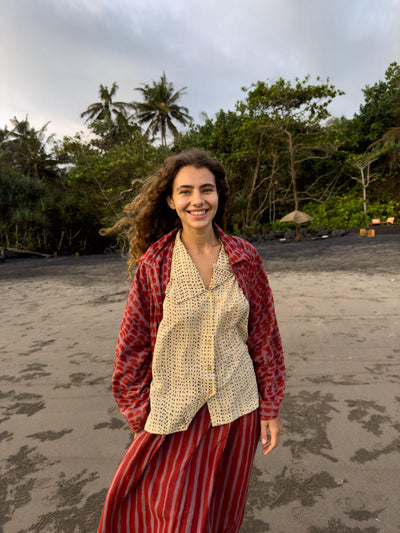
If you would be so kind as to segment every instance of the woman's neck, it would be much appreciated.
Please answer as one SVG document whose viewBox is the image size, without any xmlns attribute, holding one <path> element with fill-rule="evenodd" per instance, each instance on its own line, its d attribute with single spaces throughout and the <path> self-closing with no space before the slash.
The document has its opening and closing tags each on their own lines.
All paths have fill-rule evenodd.
<svg viewBox="0 0 400 533">
<path fill-rule="evenodd" d="M 187 250 L 192 250 L 200 252 L 205 251 L 209 249 L 220 245 L 220 242 L 214 231 L 211 226 L 204 231 L 198 231 L 198 232 L 185 229 L 181 229 L 181 239 L 183 243 Z"/>
</svg>

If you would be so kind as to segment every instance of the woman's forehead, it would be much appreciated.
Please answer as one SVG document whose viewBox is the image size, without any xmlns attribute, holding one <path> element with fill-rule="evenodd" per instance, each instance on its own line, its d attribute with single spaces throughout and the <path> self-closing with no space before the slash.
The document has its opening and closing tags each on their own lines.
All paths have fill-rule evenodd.
<svg viewBox="0 0 400 533">
<path fill-rule="evenodd" d="M 209 169 L 205 167 L 197 168 L 193 166 L 185 166 L 179 170 L 175 177 L 173 184 L 174 188 L 185 186 L 198 186 L 206 184 L 216 185 L 215 176 Z"/>
</svg>

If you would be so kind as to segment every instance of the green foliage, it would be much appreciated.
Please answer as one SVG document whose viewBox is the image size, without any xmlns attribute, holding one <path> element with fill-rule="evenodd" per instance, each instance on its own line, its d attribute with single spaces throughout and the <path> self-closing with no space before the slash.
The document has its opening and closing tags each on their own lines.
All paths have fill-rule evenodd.
<svg viewBox="0 0 400 533">
<path fill-rule="evenodd" d="M 48 149 L 49 145 L 52 140 L 53 136 L 46 137 L 45 133 L 48 125 L 47 123 L 38 131 L 29 124 L 28 117 L 20 121 L 15 116 L 11 121 L 13 128 L 11 131 L 5 130 L 2 136 L 3 137 L 0 147 L 0 165 L 39 180 L 45 178 L 51 179 L 55 177 L 57 170 L 57 161 L 52 153 Z"/>
<path fill-rule="evenodd" d="M 250 89 L 242 88 L 248 95 L 245 102 L 239 102 L 237 106 L 238 111 L 248 113 L 251 117 L 264 116 L 271 117 L 274 121 L 279 120 L 285 123 L 291 120 L 318 125 L 330 116 L 328 106 L 335 97 L 344 93 L 329 84 L 329 80 L 325 83 L 319 83 L 314 85 L 310 83 L 310 76 L 306 76 L 303 80 L 296 78 L 294 83 L 280 78 L 273 83 L 261 82 L 253 83 Z M 317 82 L 322 81 L 317 76 Z"/>
<path fill-rule="evenodd" d="M 136 192 L 141 181 L 155 169 L 169 152 L 163 147 L 155 147 L 148 143 L 147 138 L 136 131 L 130 140 L 116 145 L 107 151 L 101 152 L 89 144 L 82 143 L 78 137 L 64 139 L 63 143 L 58 146 L 58 152 L 62 158 L 70 163 L 70 168 L 65 172 L 64 184 L 79 198 L 78 205 L 80 211 L 91 216 L 99 227 L 110 225 L 121 212 L 123 207 L 129 200 L 130 196 Z"/>
<path fill-rule="evenodd" d="M 398 219 L 400 215 L 400 202 L 393 201 L 386 203 L 373 202 L 368 205 L 367 212 L 367 216 L 364 216 L 362 199 L 358 198 L 353 194 L 337 197 L 333 197 L 327 202 L 323 204 L 318 204 L 311 202 L 303 206 L 303 210 L 312 216 L 313 220 L 306 225 L 311 229 L 315 229 L 319 227 L 323 227 L 331 230 L 339 228 L 359 228 L 367 225 L 372 218 L 379 218 L 384 221 L 389 217 L 394 216 Z"/>
<path fill-rule="evenodd" d="M 184 134 L 180 134 L 175 137 L 173 149 L 175 153 L 193 148 L 202 149 L 210 153 L 224 164 L 229 164 L 230 159 L 234 159 L 234 155 L 240 143 L 238 133 L 242 125 L 242 119 L 237 113 L 230 111 L 226 112 L 221 110 L 215 115 L 215 119 L 207 118 L 204 124 L 200 125 L 191 124 L 189 130 Z"/>
<path fill-rule="evenodd" d="M 364 225 L 368 222 L 364 216 L 362 199 L 349 196 L 333 197 L 325 204 L 319 204 L 311 203 L 304 205 L 304 211 L 311 215 L 314 219 L 308 225 L 311 229 L 315 229 L 319 227 L 323 227 L 328 229 L 343 228 L 356 228 Z"/>
<path fill-rule="evenodd" d="M 310 84 L 310 76 L 301 81 L 297 79 L 292 83 L 281 78 L 274 83 L 258 82 L 245 89 L 246 98 L 236 104 L 236 113 L 220 111 L 213 120 L 207 119 L 203 126 L 193 126 L 185 136 L 180 137 L 176 145 L 179 150 L 196 146 L 208 150 L 225 165 L 229 178 L 233 199 L 230 203 L 227 219 L 231 228 L 239 228 L 241 232 L 252 232 L 262 222 L 273 222 L 280 206 L 292 204 L 295 209 L 301 196 L 297 192 L 298 185 L 304 189 L 303 194 L 305 198 L 317 197 L 321 199 L 328 196 L 332 187 L 337 184 L 337 175 L 345 155 L 340 158 L 335 155 L 342 141 L 340 133 L 332 127 L 324 128 L 322 122 L 330 115 L 327 108 L 331 100 L 342 93 L 329 83 Z"/>
<path fill-rule="evenodd" d="M 107 151 L 122 143 L 128 142 L 133 139 L 135 135 L 140 134 L 140 127 L 130 119 L 120 112 L 115 118 L 106 118 L 102 120 L 96 120 L 91 123 L 89 127 L 90 129 L 97 137 L 91 141 L 91 144 L 102 151 Z"/>
<path fill-rule="evenodd" d="M 12 129 L 0 128 L 0 245 L 23 247 L 51 253 L 99 252 L 112 242 L 99 235 L 99 229 L 112 225 L 139 189 L 142 180 L 154 171 L 169 154 L 195 147 L 206 150 L 223 163 L 232 190 L 227 215 L 229 231 L 251 235 L 260 231 L 262 227 L 289 229 L 294 225 L 278 223 L 280 217 L 297 207 L 313 216 L 310 227 L 351 228 L 363 226 L 373 218 L 400 217 L 400 151 L 399 147 L 400 89 L 400 66 L 393 62 L 386 71 L 385 80 L 364 89 L 365 102 L 353 119 L 329 118 L 329 103 L 342 93 L 327 81 L 311 82 L 310 76 L 292 81 L 281 79 L 271 82 L 258 81 L 245 90 L 244 98 L 237 103 L 234 111 L 221 110 L 212 118 L 205 117 L 203 124 L 192 124 L 187 108 L 177 105 L 186 88 L 176 91 L 163 73 L 160 80 L 137 89 L 143 97 L 142 103 L 114 102 L 118 86 L 115 82 L 111 88 L 100 85 L 98 102 L 90 105 L 81 115 L 86 118 L 92 135 L 89 141 L 79 134 L 52 145 L 52 137 L 46 137 L 46 125 L 36 131 L 26 120 L 11 119 Z M 167 147 L 167 129 L 174 134 L 173 147 Z M 363 213 L 362 188 L 368 201 L 366 217 Z M 161 146 L 148 136 L 154 136 L 161 132 Z M 183 133 L 178 132 L 176 123 L 190 127 Z M 136 121 L 147 126 L 145 134 Z"/>
<path fill-rule="evenodd" d="M 364 150 L 372 143 L 383 137 L 388 129 L 398 124 L 394 105 L 399 102 L 400 92 L 400 65 L 393 61 L 385 72 L 385 81 L 380 81 L 371 86 L 366 86 L 363 90 L 365 101 L 360 107 L 360 111 L 354 118 L 359 139 L 360 148 Z"/>
<path fill-rule="evenodd" d="M 23 176 L 13 171 L 0 168 L 0 245 L 14 246 L 33 249 L 42 247 L 49 221 L 49 208 L 53 203 L 53 198 L 48 186 L 44 182 L 40 182 L 29 176 Z"/>
</svg>

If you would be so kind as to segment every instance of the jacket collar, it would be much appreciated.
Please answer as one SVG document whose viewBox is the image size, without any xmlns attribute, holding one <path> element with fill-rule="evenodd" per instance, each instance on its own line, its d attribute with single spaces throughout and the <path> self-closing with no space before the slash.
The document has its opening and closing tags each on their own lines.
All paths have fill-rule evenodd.
<svg viewBox="0 0 400 533">
<path fill-rule="evenodd" d="M 162 237 L 150 246 L 141 258 L 141 262 L 142 262 L 150 266 L 155 266 L 160 264 L 165 257 L 165 252 L 169 250 L 172 255 L 172 251 L 175 239 L 175 235 L 180 228 L 177 227 Z"/>
<path fill-rule="evenodd" d="M 231 236 L 227 234 L 218 226 L 214 224 L 216 230 L 224 246 L 232 266 L 242 261 L 248 261 L 251 259 L 250 256 L 245 249 L 245 245 L 246 241 L 237 237 Z"/>
<path fill-rule="evenodd" d="M 162 237 L 150 246 L 141 259 L 142 262 L 150 266 L 158 266 L 165 258 L 168 253 L 172 254 L 176 234 L 180 227 L 177 227 Z M 242 261 L 247 261 L 251 259 L 245 248 L 245 241 L 236 237 L 231 236 L 225 233 L 218 225 L 214 223 L 214 227 L 223 244 L 232 266 Z"/>
</svg>

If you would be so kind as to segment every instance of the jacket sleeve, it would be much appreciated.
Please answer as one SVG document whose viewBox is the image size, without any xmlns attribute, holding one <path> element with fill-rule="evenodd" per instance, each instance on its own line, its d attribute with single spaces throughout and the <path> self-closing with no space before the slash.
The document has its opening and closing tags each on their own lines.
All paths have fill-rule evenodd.
<svg viewBox="0 0 400 533">
<path fill-rule="evenodd" d="M 285 385 L 285 367 L 282 346 L 275 311 L 272 293 L 263 263 L 258 253 L 254 250 L 251 272 L 249 277 L 250 291 L 250 307 L 248 344 L 249 352 L 253 360 L 259 390 L 260 412 L 260 418 L 264 420 L 272 419 L 278 416 L 281 402 L 283 398 Z"/>
<path fill-rule="evenodd" d="M 150 297 L 148 287 L 148 282 L 144 265 L 140 264 L 137 268 L 126 306 L 117 342 L 112 383 L 114 397 L 121 412 L 124 416 L 133 432 L 138 432 L 144 427 L 149 411 L 149 390 L 151 379 L 151 364 L 152 354 L 150 330 Z"/>
</svg>

